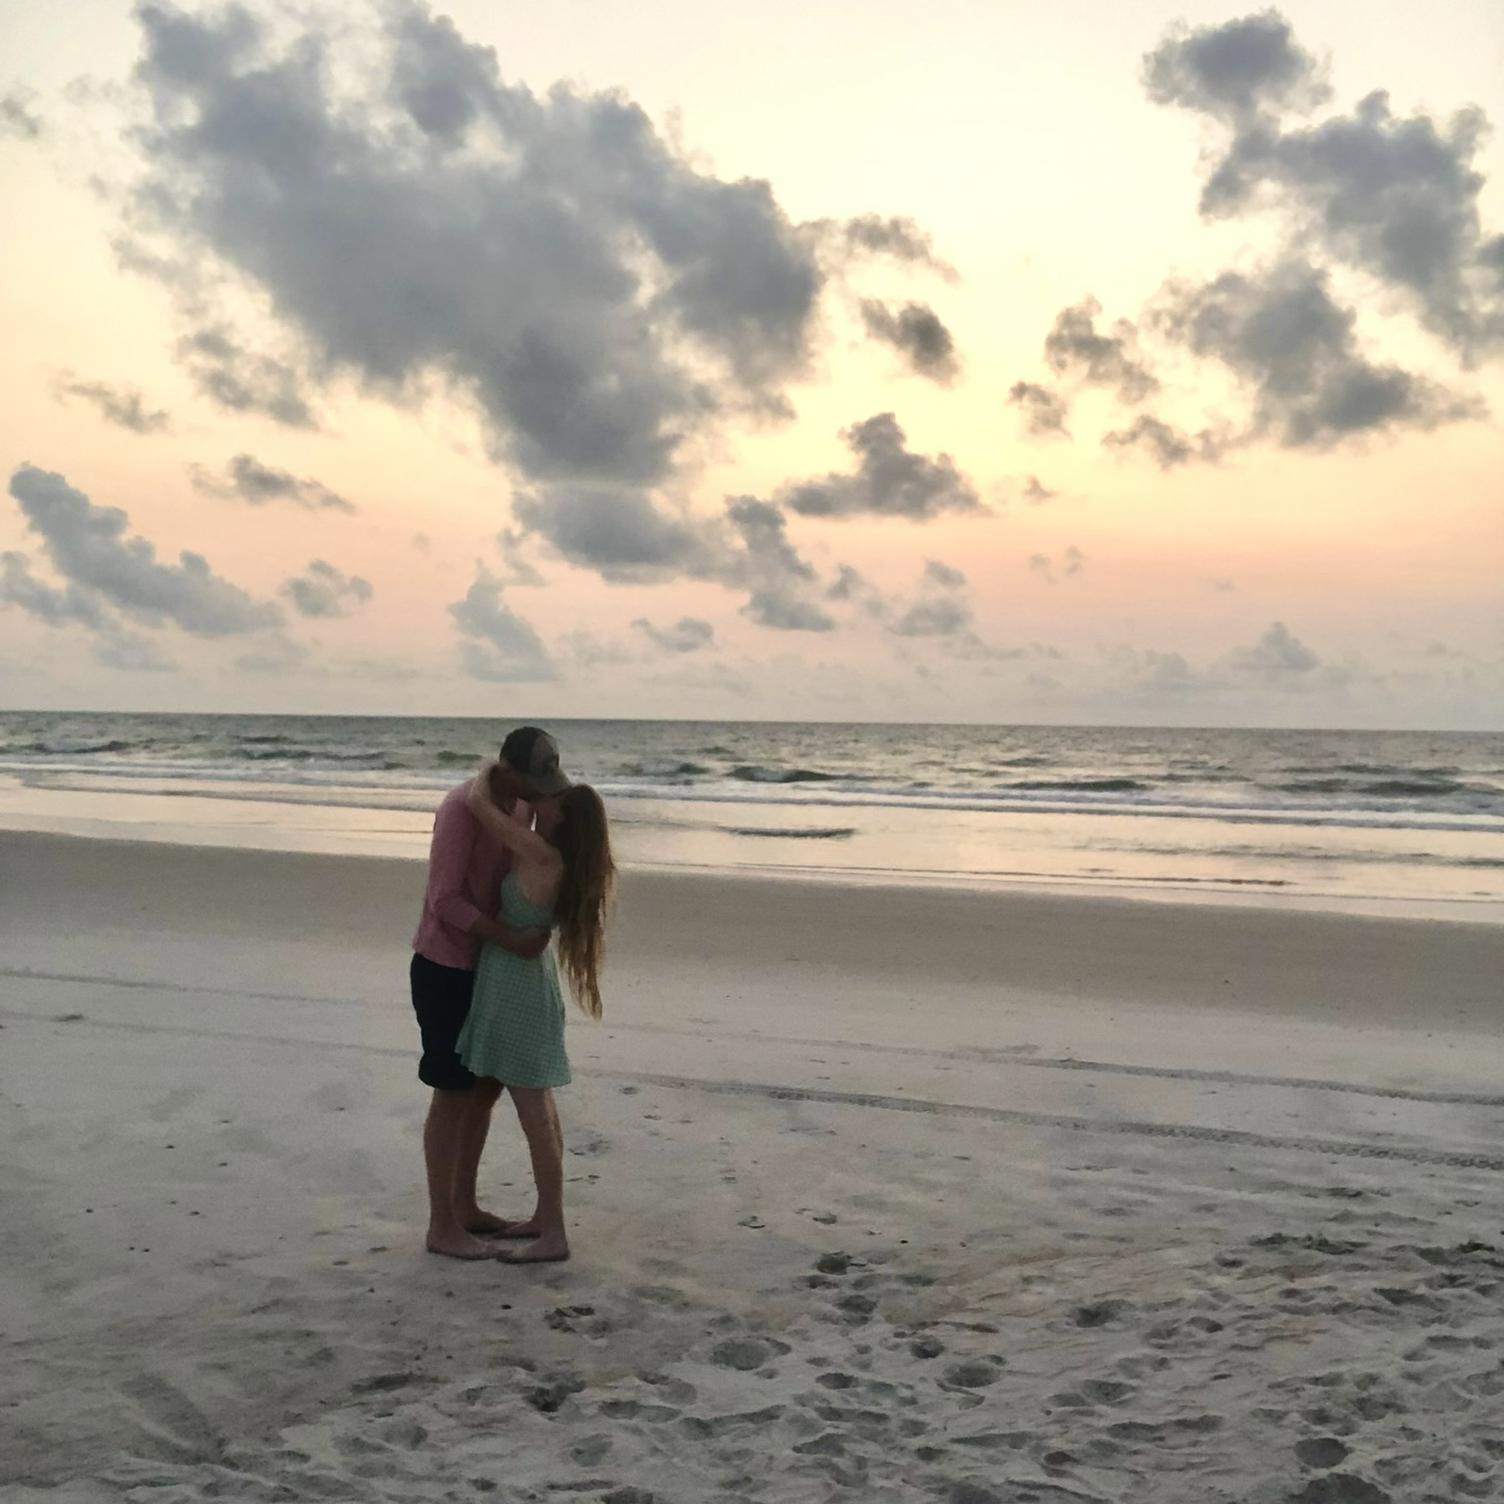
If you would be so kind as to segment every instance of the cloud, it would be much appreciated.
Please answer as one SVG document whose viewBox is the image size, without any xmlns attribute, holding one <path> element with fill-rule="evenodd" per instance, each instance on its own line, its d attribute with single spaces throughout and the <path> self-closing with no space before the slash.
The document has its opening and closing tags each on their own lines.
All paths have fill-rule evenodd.
<svg viewBox="0 0 1504 1504">
<path fill-rule="evenodd" d="M 94 640 L 94 658 L 105 667 L 127 672 L 160 672 L 173 670 L 177 665 L 156 642 L 135 632 L 120 630 L 111 635 L 101 635 Z"/>
<path fill-rule="evenodd" d="M 1128 449 L 1139 448 L 1149 453 L 1161 469 L 1169 470 L 1198 459 L 1212 461 L 1220 457 L 1224 446 L 1206 432 L 1193 438 L 1152 415 L 1141 414 L 1126 428 L 1109 432 L 1103 436 L 1103 444 L 1109 448 Z"/>
<path fill-rule="evenodd" d="M 702 619 L 685 616 L 669 626 L 660 627 L 645 618 L 636 618 L 631 625 L 641 633 L 655 646 L 668 653 L 683 654 L 696 652 L 711 646 L 714 641 L 714 627 Z"/>
<path fill-rule="evenodd" d="M 1157 103 L 1178 105 L 1241 126 L 1249 126 L 1269 111 L 1308 110 L 1330 97 L 1319 62 L 1296 43 L 1291 25 L 1276 10 L 1271 9 L 1216 26 L 1191 29 L 1182 22 L 1171 29 L 1158 48 L 1144 57 L 1143 82 L 1150 97 Z"/>
<path fill-rule="evenodd" d="M 1023 490 L 1024 499 L 1032 504 L 1042 504 L 1057 497 L 1060 493 L 1051 489 L 1041 482 L 1037 476 L 1031 474 L 1026 479 Z"/>
<path fill-rule="evenodd" d="M 1052 585 L 1060 578 L 1073 576 L 1080 573 L 1086 561 L 1086 556 L 1076 545 L 1066 546 L 1058 565 L 1048 554 L 1036 553 L 1029 556 L 1028 567 Z"/>
<path fill-rule="evenodd" d="M 946 453 L 931 458 L 908 451 L 904 432 L 892 413 L 881 413 L 842 431 L 841 436 L 858 460 L 855 473 L 848 475 L 831 473 L 821 479 L 786 486 L 777 493 L 778 502 L 805 516 L 844 517 L 863 515 L 902 517 L 922 522 L 948 511 L 969 512 L 981 509 L 977 491 Z"/>
<path fill-rule="evenodd" d="M 710 176 L 659 135 L 643 110 L 622 95 L 557 85 L 544 96 L 502 79 L 496 58 L 416 0 L 393 0 L 375 10 L 371 34 L 348 35 L 306 19 L 296 44 L 280 48 L 268 24 L 242 7 L 200 17 L 161 3 L 139 8 L 145 50 L 137 74 L 153 116 L 140 137 L 142 175 L 132 202 L 133 229 L 166 243 L 165 260 L 239 278 L 264 296 L 320 381 L 346 376 L 388 396 L 410 396 L 437 379 L 476 402 L 493 446 L 535 483 L 646 487 L 666 479 L 687 437 L 728 410 L 787 411 L 782 385 L 807 366 L 824 279 L 811 237 L 788 219 L 764 181 Z M 185 354 L 208 358 L 223 401 L 258 392 L 234 349 L 213 355 L 202 331 Z"/>
<path fill-rule="evenodd" d="M 779 630 L 823 632 L 833 629 L 834 621 L 817 602 L 816 570 L 800 557 L 787 537 L 786 521 L 781 511 L 771 503 L 744 496 L 727 502 L 727 519 L 742 543 L 740 553 L 727 572 L 727 579 L 750 592 L 742 611 L 758 624 Z"/>
<path fill-rule="evenodd" d="M 54 390 L 61 399 L 78 398 L 91 403 L 105 420 L 114 425 L 142 435 L 168 431 L 172 425 L 167 411 L 148 409 L 141 393 L 134 389 L 112 386 L 106 383 L 81 380 L 66 373 L 55 385 Z"/>
<path fill-rule="evenodd" d="M 1392 365 L 1371 363 L 1360 351 L 1355 333 L 1356 313 L 1332 298 L 1327 272 L 1291 257 L 1255 275 L 1229 271 L 1201 286 L 1172 285 L 1165 290 L 1155 314 L 1162 332 L 1198 356 L 1219 360 L 1254 390 L 1254 409 L 1250 437 L 1271 437 L 1285 448 L 1326 447 L 1353 436 L 1399 428 L 1427 429 L 1480 414 L 1479 404 L 1453 396 L 1430 380 Z M 1163 464 L 1182 462 L 1152 435 Z"/>
<path fill-rule="evenodd" d="M 868 299 L 861 302 L 861 313 L 865 327 L 872 337 L 890 344 L 902 353 L 915 372 L 945 386 L 954 380 L 960 368 L 952 336 L 938 315 L 926 305 L 910 302 L 895 313 L 880 301 Z"/>
<path fill-rule="evenodd" d="M 1504 342 L 1504 290 L 1498 275 L 1501 239 L 1484 231 L 1477 204 L 1486 182 L 1475 161 L 1487 134 L 1487 119 L 1477 107 L 1463 108 L 1444 124 L 1423 111 L 1397 118 L 1383 89 L 1372 91 L 1351 110 L 1311 125 L 1290 125 L 1284 115 L 1308 110 L 1329 96 L 1318 65 L 1295 44 L 1288 22 L 1273 11 L 1225 25 L 1173 36 L 1147 60 L 1145 77 L 1152 98 L 1209 114 L 1228 130 L 1226 149 L 1211 164 L 1201 198 L 1202 214 L 1215 219 L 1251 212 L 1276 215 L 1290 251 L 1319 252 L 1366 274 L 1410 304 L 1424 326 L 1471 363 L 1497 351 Z"/>
<path fill-rule="evenodd" d="M 822 231 L 837 229 L 848 251 L 869 255 L 880 255 L 936 272 L 948 281 L 956 280 L 955 270 L 935 253 L 931 236 L 911 218 L 899 216 L 885 217 L 869 214 L 851 218 L 836 225 L 830 221 L 817 222 L 812 228 Z"/>
<path fill-rule="evenodd" d="M 1322 661 L 1309 647 L 1291 633 L 1283 622 L 1275 621 L 1252 646 L 1238 650 L 1231 655 L 1230 664 L 1235 670 L 1272 681 L 1287 681 L 1304 677 L 1320 667 Z"/>
<path fill-rule="evenodd" d="M 30 560 L 20 552 L 8 551 L 0 555 L 0 603 L 15 606 L 50 626 L 78 624 L 93 628 L 104 628 L 109 621 L 99 594 L 71 582 L 60 588 L 49 585 L 32 574 Z"/>
<path fill-rule="evenodd" d="M 317 480 L 296 478 L 288 472 L 269 467 L 247 453 L 240 453 L 229 462 L 223 479 L 212 475 L 201 466 L 191 466 L 190 473 L 194 487 L 202 493 L 243 501 L 256 507 L 282 498 L 310 510 L 324 509 L 352 513 L 356 510 L 352 504 Z"/>
<path fill-rule="evenodd" d="M 960 570 L 936 560 L 928 560 L 924 567 L 917 596 L 889 623 L 888 630 L 899 637 L 954 638 L 970 632 L 973 622 L 973 610 L 964 595 L 966 575 Z"/>
<path fill-rule="evenodd" d="M 1034 436 L 1070 436 L 1066 423 L 1069 414 L 1069 404 L 1065 398 L 1041 385 L 1020 380 L 1009 391 L 1009 404 L 1019 407 L 1025 419 L 1026 432 Z"/>
<path fill-rule="evenodd" d="M 43 131 L 42 121 L 31 107 L 29 101 L 19 93 L 12 91 L 0 97 L 0 137 L 9 136 L 24 140 L 34 140 L 40 137 Z"/>
<path fill-rule="evenodd" d="M 348 576 L 325 561 L 316 559 L 310 562 L 304 574 L 288 579 L 281 588 L 281 593 L 289 598 L 303 616 L 315 618 L 344 617 L 371 599 L 374 592 L 369 582 L 360 576 Z"/>
<path fill-rule="evenodd" d="M 471 677 L 502 683 L 547 682 L 558 676 L 550 655 L 533 627 L 511 610 L 503 598 L 501 582 L 482 564 L 477 564 L 477 577 L 464 598 L 448 607 L 461 638 L 462 666 Z"/>
<path fill-rule="evenodd" d="M 234 659 L 235 667 L 247 672 L 279 675 L 307 670 L 312 652 L 307 645 L 292 638 L 280 630 L 268 634 L 262 642 Z"/>
<path fill-rule="evenodd" d="M 260 414 L 288 427 L 310 429 L 319 427 L 302 377 L 290 364 L 267 355 L 249 351 L 223 326 L 203 327 L 177 341 L 177 352 L 200 391 L 217 404 L 233 412 Z"/>
<path fill-rule="evenodd" d="M 1136 351 L 1137 330 L 1129 320 L 1118 320 L 1111 334 L 1098 333 L 1094 322 L 1102 310 L 1096 298 L 1089 298 L 1060 312 L 1044 343 L 1046 361 L 1059 374 L 1074 374 L 1084 383 L 1113 388 L 1124 403 L 1136 403 L 1156 391 L 1160 383 L 1139 360 Z"/>
<path fill-rule="evenodd" d="M 615 583 L 657 583 L 684 576 L 708 578 L 715 574 L 721 545 L 713 524 L 668 509 L 640 489 L 571 486 L 551 488 L 547 494 L 530 493 L 517 496 L 512 509 L 522 533 L 538 533 L 564 558 Z"/>
<path fill-rule="evenodd" d="M 216 637 L 251 632 L 280 622 L 281 614 L 276 605 L 258 601 L 212 571 L 205 557 L 184 550 L 175 566 L 158 562 L 153 544 L 142 538 L 126 536 L 130 518 L 119 508 L 95 506 L 85 494 L 68 485 L 63 476 L 23 464 L 11 477 L 9 490 L 67 588 L 91 597 L 102 610 L 105 604 L 150 625 L 174 624 L 195 636 Z"/>
</svg>

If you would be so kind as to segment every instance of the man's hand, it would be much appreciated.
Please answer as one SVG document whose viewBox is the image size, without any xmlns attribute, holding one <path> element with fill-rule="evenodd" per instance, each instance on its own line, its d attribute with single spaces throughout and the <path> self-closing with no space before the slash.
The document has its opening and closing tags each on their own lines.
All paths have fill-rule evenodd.
<svg viewBox="0 0 1504 1504">
<path fill-rule="evenodd" d="M 515 929 L 498 924 L 495 944 L 524 959 L 534 959 L 540 956 L 548 946 L 551 936 L 551 930 L 539 928 Z"/>
</svg>

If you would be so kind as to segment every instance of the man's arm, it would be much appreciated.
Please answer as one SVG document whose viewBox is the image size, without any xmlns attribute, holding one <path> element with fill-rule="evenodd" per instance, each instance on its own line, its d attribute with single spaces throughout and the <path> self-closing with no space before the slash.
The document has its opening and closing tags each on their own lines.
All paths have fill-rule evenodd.
<svg viewBox="0 0 1504 1504">
<path fill-rule="evenodd" d="M 478 915 L 468 932 L 474 937 L 496 945 L 526 959 L 536 958 L 547 948 L 552 931 L 542 928 L 515 929 L 483 915 Z"/>
</svg>

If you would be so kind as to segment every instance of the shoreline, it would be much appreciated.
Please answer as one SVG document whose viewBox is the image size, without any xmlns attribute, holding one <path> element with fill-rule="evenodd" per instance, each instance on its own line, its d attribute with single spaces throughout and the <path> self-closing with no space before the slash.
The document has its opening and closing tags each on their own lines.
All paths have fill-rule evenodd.
<svg viewBox="0 0 1504 1504">
<path fill-rule="evenodd" d="M 1140 876 L 1086 878 L 1035 872 L 963 871 L 785 863 L 634 859 L 617 855 L 625 872 L 675 873 L 840 887 L 852 886 L 959 893 L 1018 893 L 1154 904 L 1257 908 L 1274 913 L 1321 913 L 1504 926 L 1504 897 L 1490 895 L 1433 897 L 1371 895 L 1323 891 L 1292 891 L 1251 878 L 1152 879 Z M 0 833 L 182 848 L 315 855 L 338 859 L 391 859 L 410 863 L 427 861 L 431 811 L 314 803 L 289 806 L 237 797 L 177 793 L 132 795 L 146 808 L 152 799 L 166 803 L 170 812 L 196 798 L 230 807 L 250 819 L 263 807 L 274 819 L 236 824 L 181 818 L 123 818 L 70 812 L 49 813 L 37 807 L 0 810 Z M 354 814 L 401 822 L 383 827 L 362 827 L 349 819 Z M 324 823 L 290 826 L 282 817 L 290 813 Z"/>
</svg>

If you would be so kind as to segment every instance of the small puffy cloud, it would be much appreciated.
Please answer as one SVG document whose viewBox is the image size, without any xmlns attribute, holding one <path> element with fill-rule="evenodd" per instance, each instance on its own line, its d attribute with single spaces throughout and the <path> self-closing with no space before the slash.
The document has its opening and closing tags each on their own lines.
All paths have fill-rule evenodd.
<svg viewBox="0 0 1504 1504">
<path fill-rule="evenodd" d="M 82 380 L 71 374 L 64 374 L 55 384 L 54 390 L 60 398 L 82 400 L 93 406 L 107 422 L 138 434 L 163 433 L 171 428 L 171 419 L 166 411 L 148 407 L 142 394 L 135 389 L 113 386 L 103 382 Z"/>
<path fill-rule="evenodd" d="M 482 564 L 477 565 L 477 577 L 464 598 L 448 607 L 461 638 L 462 666 L 471 677 L 502 683 L 546 682 L 558 677 L 552 658 L 534 629 L 505 603 L 501 582 Z"/>
<path fill-rule="evenodd" d="M 1330 96 L 1319 61 L 1297 44 L 1290 24 L 1279 12 L 1271 9 L 1218 25 L 1193 29 L 1182 23 L 1172 28 L 1161 44 L 1144 58 L 1143 81 L 1150 98 L 1159 103 L 1176 105 L 1242 125 L 1251 124 L 1267 111 L 1309 110 Z"/>
<path fill-rule="evenodd" d="M 291 365 L 274 357 L 249 351 L 223 326 L 207 326 L 181 338 L 176 351 L 202 394 L 232 412 L 259 414 L 290 428 L 311 429 L 318 425 L 303 378 Z"/>
<path fill-rule="evenodd" d="M 1031 474 L 1026 479 L 1023 489 L 1024 499 L 1032 504 L 1042 504 L 1057 497 L 1059 493 L 1045 485 L 1036 475 Z"/>
<path fill-rule="evenodd" d="M 702 619 L 685 616 L 667 626 L 659 626 L 644 618 L 636 618 L 631 625 L 656 647 L 668 653 L 683 654 L 696 652 L 711 646 L 714 640 L 714 629 L 712 624 Z"/>
<path fill-rule="evenodd" d="M 360 576 L 348 576 L 324 560 L 317 559 L 310 562 L 303 574 L 287 580 L 281 588 L 281 593 L 288 598 L 301 615 L 314 618 L 344 617 L 371 599 L 374 592 L 369 582 Z"/>
<path fill-rule="evenodd" d="M 1235 670 L 1269 680 L 1285 680 L 1307 676 L 1321 666 L 1321 660 L 1310 648 L 1292 633 L 1283 622 L 1275 621 L 1252 646 L 1238 650 L 1230 656 L 1230 664 Z"/>
<path fill-rule="evenodd" d="M 264 464 L 247 453 L 240 453 L 230 461 L 223 477 L 214 475 L 199 465 L 192 466 L 190 472 L 194 487 L 202 493 L 259 506 L 277 500 L 285 500 L 309 510 L 332 510 L 353 514 L 356 508 L 348 501 L 315 479 L 300 479 L 287 472 Z"/>
<path fill-rule="evenodd" d="M 947 280 L 955 280 L 956 274 L 953 268 L 936 254 L 931 236 L 911 218 L 900 216 L 883 217 L 869 214 L 852 218 L 834 227 L 830 221 L 818 222 L 814 229 L 826 231 L 836 228 L 849 251 L 860 254 L 882 256 L 936 272 Z"/>
<path fill-rule="evenodd" d="M 1086 561 L 1086 556 L 1076 545 L 1069 545 L 1064 551 L 1058 563 L 1047 554 L 1037 553 L 1030 555 L 1027 562 L 1030 569 L 1052 585 L 1060 578 L 1073 576 L 1080 573 Z"/>
<path fill-rule="evenodd" d="M 1067 419 L 1069 415 L 1069 403 L 1061 395 L 1041 385 L 1020 380 L 1009 391 L 1009 403 L 1019 408 L 1024 418 L 1026 430 L 1030 435 L 1068 437 Z"/>
<path fill-rule="evenodd" d="M 1221 456 L 1221 447 L 1207 432 L 1193 438 L 1150 414 L 1141 414 L 1125 428 L 1108 432 L 1102 441 L 1105 446 L 1122 450 L 1139 449 L 1149 454 L 1161 469 L 1169 470 L 1198 459 L 1212 461 Z"/>
<path fill-rule="evenodd" d="M 787 536 L 786 520 L 777 506 L 751 497 L 733 498 L 727 505 L 727 521 L 740 539 L 741 548 L 727 574 L 727 580 L 750 592 L 742 612 L 758 624 L 777 630 L 823 632 L 833 629 L 834 621 L 818 602 L 816 570 L 801 558 Z"/>
<path fill-rule="evenodd" d="M 43 131 L 42 121 L 30 104 L 29 99 L 15 90 L 0 96 L 0 137 L 8 136 L 23 140 L 34 140 L 40 137 Z"/>
<path fill-rule="evenodd" d="M 960 368 L 952 335 L 938 315 L 927 305 L 911 302 L 895 312 L 880 301 L 867 299 L 861 302 L 862 319 L 869 335 L 891 345 L 902 354 L 913 371 L 943 385 L 953 381 Z"/>
<path fill-rule="evenodd" d="M 173 624 L 196 636 L 215 637 L 246 633 L 277 624 L 282 616 L 275 604 L 256 601 L 243 590 L 213 572 L 204 556 L 183 550 L 176 565 L 160 562 L 150 541 L 128 535 L 129 517 L 119 508 L 96 506 L 85 494 L 69 485 L 62 475 L 23 464 L 11 477 L 9 489 L 56 571 L 69 586 L 93 595 L 97 601 L 150 625 Z"/>
<path fill-rule="evenodd" d="M 857 459 L 856 471 L 850 474 L 831 473 L 820 479 L 786 486 L 777 493 L 778 502 L 805 516 L 844 517 L 863 515 L 902 517 L 922 522 L 948 511 L 968 512 L 981 509 L 974 485 L 958 470 L 948 453 L 931 458 L 908 450 L 904 432 L 892 413 L 881 413 L 843 431 L 841 435 Z"/>
<path fill-rule="evenodd" d="M 1087 384 L 1113 388 L 1124 403 L 1137 403 L 1157 390 L 1160 384 L 1137 355 L 1137 330 L 1130 320 L 1118 320 L 1111 333 L 1098 332 L 1095 320 L 1102 310 L 1096 298 L 1089 298 L 1060 312 L 1044 343 L 1046 360 L 1057 373 L 1073 375 Z"/>
<path fill-rule="evenodd" d="M 172 670 L 176 665 L 173 659 L 165 653 L 157 642 L 138 633 L 122 629 L 96 636 L 93 648 L 94 657 L 102 666 L 126 672 L 160 672 Z"/>
</svg>

